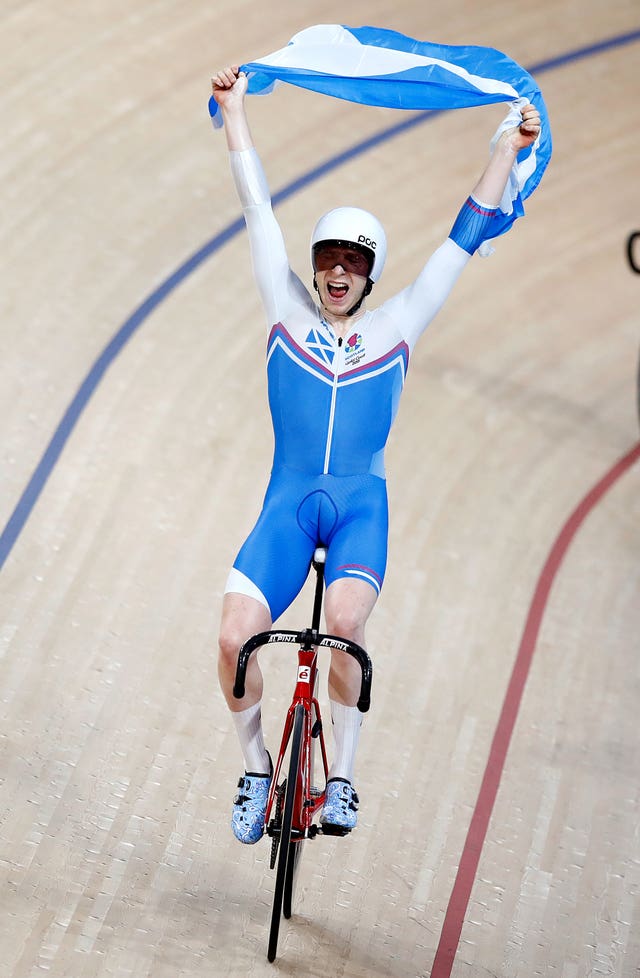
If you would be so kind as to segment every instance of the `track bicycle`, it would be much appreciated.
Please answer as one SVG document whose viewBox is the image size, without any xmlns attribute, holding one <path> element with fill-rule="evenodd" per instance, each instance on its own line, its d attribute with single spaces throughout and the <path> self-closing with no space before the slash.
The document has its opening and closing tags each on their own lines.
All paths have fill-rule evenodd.
<svg viewBox="0 0 640 978">
<path fill-rule="evenodd" d="M 276 873 L 267 957 L 270 962 L 275 961 L 281 916 L 288 920 L 292 914 L 296 880 L 303 843 L 321 833 L 328 835 L 347 835 L 349 830 L 317 823 L 313 820 L 325 803 L 328 763 L 320 709 L 317 697 L 318 671 L 317 661 L 319 648 L 332 648 L 352 656 L 360 665 L 362 676 L 358 708 L 363 713 L 369 709 L 372 677 L 372 663 L 366 651 L 358 645 L 343 638 L 319 633 L 324 586 L 325 547 L 318 547 L 314 553 L 312 563 L 316 578 L 311 627 L 302 631 L 276 630 L 258 633 L 245 642 L 239 653 L 233 693 L 236 698 L 244 697 L 247 665 L 252 652 L 269 643 L 290 643 L 299 645 L 296 683 L 285 721 L 280 747 L 271 782 L 265 817 L 265 831 L 271 840 L 270 869 L 276 869 Z M 320 758 L 316 770 L 316 753 Z"/>
</svg>

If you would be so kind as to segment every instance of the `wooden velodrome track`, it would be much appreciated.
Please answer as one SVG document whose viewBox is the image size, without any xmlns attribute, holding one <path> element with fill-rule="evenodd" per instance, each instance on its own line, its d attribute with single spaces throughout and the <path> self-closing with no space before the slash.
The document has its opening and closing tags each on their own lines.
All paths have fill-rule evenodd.
<svg viewBox="0 0 640 978">
<path fill-rule="evenodd" d="M 625 262 L 624 241 L 639 222 L 638 2 L 542 4 L 449 2 L 335 3 L 89 0 L 81 3 L 5 0 L 2 9 L 2 383 L 0 391 L 1 650 L 0 974 L 6 978 L 199 975 L 472 976 L 581 978 L 640 974 L 639 770 L 640 496 L 635 380 L 639 330 L 640 282 Z M 221 133 L 211 131 L 206 109 L 212 69 L 268 53 L 309 23 L 344 22 L 387 26 L 422 39 L 495 46 L 537 73 L 554 125 L 555 157 L 527 212 L 488 260 L 475 258 L 416 352 L 387 458 L 392 514 L 389 576 L 367 634 L 375 667 L 373 708 L 364 725 L 356 781 L 362 801 L 359 829 L 347 840 L 317 840 L 306 847 L 299 914 L 283 929 L 276 965 L 264 958 L 272 888 L 267 842 L 247 849 L 234 842 L 227 822 L 241 759 L 215 676 L 215 638 L 226 571 L 261 501 L 271 450 L 263 368 L 263 324 L 243 233 L 224 233 L 239 216 Z M 403 286 L 442 239 L 482 167 L 502 108 L 441 115 L 348 160 L 287 198 L 278 210 L 295 268 L 308 281 L 307 243 L 312 222 L 329 206 L 344 201 L 375 209 L 389 230 L 390 258 L 376 300 Z M 394 115 L 284 88 L 249 105 L 252 127 L 274 192 L 399 120 Z M 292 664 L 278 651 L 264 657 L 266 733 L 274 744 L 291 686 Z M 304 626 L 311 596 L 305 592 L 281 624 Z"/>
</svg>

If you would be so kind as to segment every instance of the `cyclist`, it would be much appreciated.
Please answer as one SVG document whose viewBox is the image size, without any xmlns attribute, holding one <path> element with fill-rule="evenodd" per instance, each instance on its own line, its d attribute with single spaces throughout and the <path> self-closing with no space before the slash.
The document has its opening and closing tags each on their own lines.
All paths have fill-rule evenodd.
<svg viewBox="0 0 640 978">
<path fill-rule="evenodd" d="M 246 77 L 235 65 L 219 71 L 212 79 L 213 94 L 222 113 L 233 176 L 248 228 L 254 274 L 266 314 L 268 393 L 275 440 L 273 466 L 260 517 L 236 558 L 226 585 L 220 630 L 218 667 L 221 687 L 234 718 L 245 765 L 233 806 L 232 828 L 239 841 L 252 844 L 261 838 L 272 768 L 261 725 L 262 675 L 255 656 L 250 659 L 245 698 L 235 701 L 232 692 L 238 649 L 254 633 L 268 630 L 302 589 L 315 547 L 327 545 L 325 616 L 327 630 L 365 646 L 365 625 L 379 595 L 385 571 L 387 544 L 387 502 L 383 450 L 396 412 L 410 355 L 417 340 L 443 303 L 460 273 L 486 236 L 519 150 L 531 144 L 540 132 L 540 117 L 533 105 L 524 106 L 520 125 L 503 133 L 480 180 L 462 208 L 446 241 L 437 249 L 413 283 L 373 311 L 366 309 L 366 299 L 382 271 L 386 255 L 385 233 L 377 218 L 359 208 L 339 207 L 322 216 L 312 235 L 311 257 L 317 302 L 290 268 L 281 231 L 273 212 L 267 182 L 253 143 L 245 111 Z M 329 694 L 335 746 L 320 823 L 349 830 L 356 826 L 358 799 L 353 786 L 353 769 L 362 718 L 356 706 L 360 681 L 359 666 L 348 656 L 334 651 L 329 672 Z"/>
</svg>

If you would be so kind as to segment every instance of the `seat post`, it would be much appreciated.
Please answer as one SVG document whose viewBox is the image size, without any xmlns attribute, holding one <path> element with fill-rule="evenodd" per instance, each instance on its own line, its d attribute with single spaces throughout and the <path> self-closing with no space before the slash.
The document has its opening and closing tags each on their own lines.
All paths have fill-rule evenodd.
<svg viewBox="0 0 640 978">
<path fill-rule="evenodd" d="M 314 552 L 312 564 L 316 572 L 316 582 L 313 609 L 312 618 L 312 629 L 318 632 L 320 627 L 324 582 L 324 570 L 327 551 L 325 547 L 318 547 Z"/>
</svg>

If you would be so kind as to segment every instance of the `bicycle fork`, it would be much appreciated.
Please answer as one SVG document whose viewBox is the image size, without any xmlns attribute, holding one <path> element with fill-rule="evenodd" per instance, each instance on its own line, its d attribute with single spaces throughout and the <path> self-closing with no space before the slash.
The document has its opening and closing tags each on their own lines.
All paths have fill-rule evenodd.
<svg viewBox="0 0 640 978">
<path fill-rule="evenodd" d="M 304 728 L 301 763 L 296 788 L 293 829 L 296 839 L 311 838 L 317 834 L 318 828 L 312 824 L 313 817 L 324 803 L 326 782 L 328 774 L 328 762 L 319 704 L 316 695 L 318 679 L 317 662 L 317 651 L 309 637 L 298 650 L 298 663 L 296 687 L 285 721 L 282 739 L 269 794 L 265 819 L 266 832 L 273 838 L 279 832 L 276 793 L 281 790 L 280 774 L 291 735 L 296 707 L 300 704 L 304 707 Z M 318 773 L 322 778 L 322 787 L 313 784 L 315 751 L 318 744 L 320 748 L 321 766 Z M 277 817 L 272 818 L 274 803 Z"/>
</svg>

